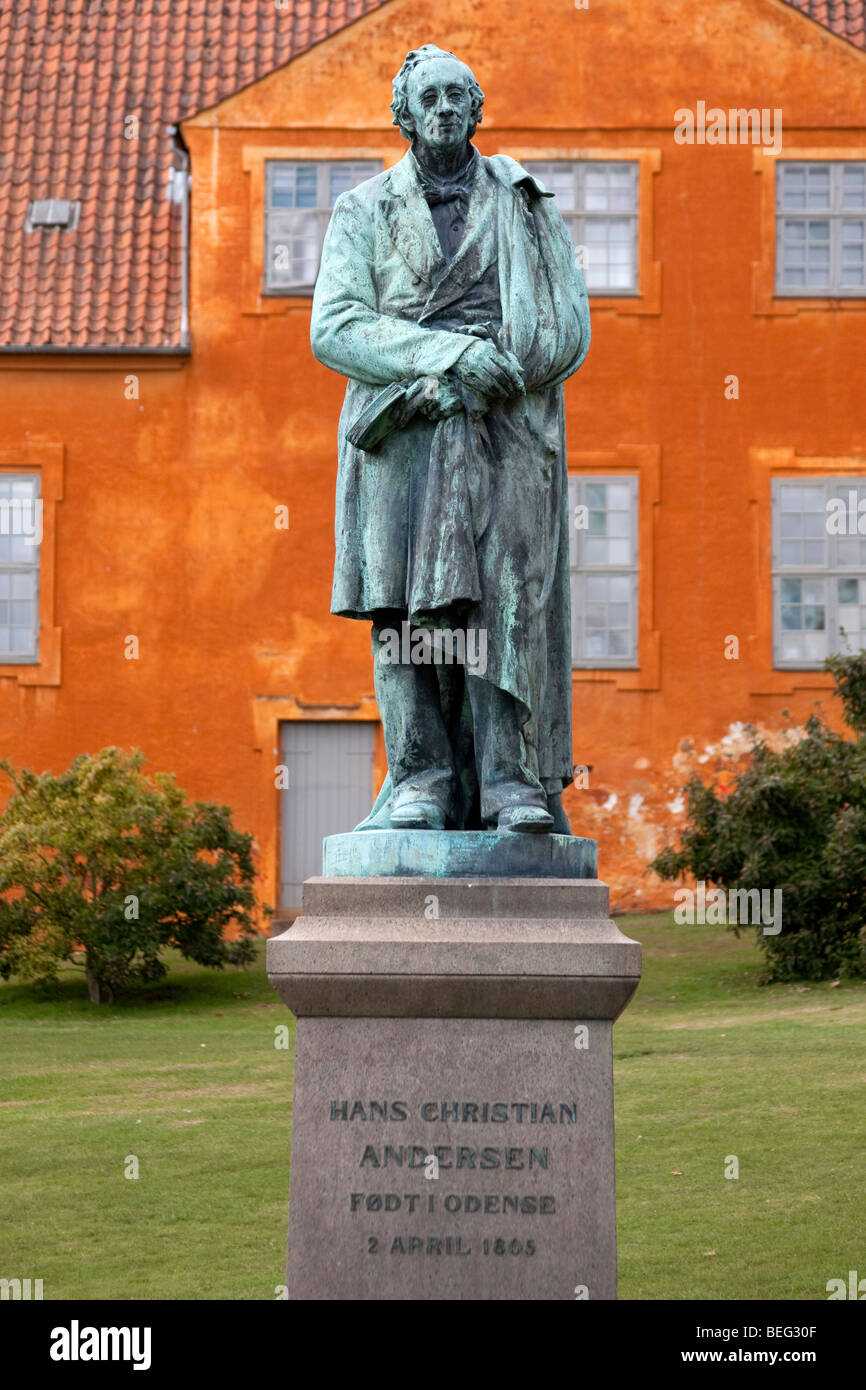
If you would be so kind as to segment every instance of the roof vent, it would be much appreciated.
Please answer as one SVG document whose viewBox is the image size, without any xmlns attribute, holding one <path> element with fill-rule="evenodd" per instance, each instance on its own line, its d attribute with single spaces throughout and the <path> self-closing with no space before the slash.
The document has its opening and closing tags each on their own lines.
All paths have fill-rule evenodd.
<svg viewBox="0 0 866 1390">
<path fill-rule="evenodd" d="M 25 232 L 32 232 L 38 229 L 51 229 L 72 230 L 78 225 L 81 202 L 61 199 L 43 199 L 33 201 L 29 204 L 25 224 Z"/>
</svg>

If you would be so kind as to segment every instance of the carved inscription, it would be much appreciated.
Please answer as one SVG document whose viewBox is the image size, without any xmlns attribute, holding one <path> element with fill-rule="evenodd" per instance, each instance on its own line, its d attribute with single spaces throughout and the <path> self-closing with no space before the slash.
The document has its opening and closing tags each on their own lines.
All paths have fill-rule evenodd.
<svg viewBox="0 0 866 1390">
<path fill-rule="evenodd" d="M 379 1230 L 365 1235 L 368 1255 L 468 1256 L 474 1253 L 484 1256 L 533 1256 L 538 1248 L 538 1237 L 520 1234 L 523 1217 L 552 1217 L 557 1214 L 555 1196 L 543 1190 L 544 1176 L 551 1168 L 551 1146 L 545 1142 L 545 1127 L 577 1125 L 577 1102 L 542 1100 L 495 1101 L 425 1100 L 417 1104 L 402 1100 L 339 1099 L 329 1101 L 331 1122 L 359 1125 L 358 1183 L 345 1197 L 351 1215 L 360 1221 L 376 1223 L 377 1213 L 399 1213 L 406 1223 L 406 1231 L 384 1237 Z M 479 1172 L 478 1189 L 458 1192 L 448 1190 L 447 1173 L 452 1170 Z M 465 1218 L 465 1229 L 459 1234 L 429 1234 L 443 1214 Z M 498 1125 L 527 1127 L 525 1143 L 496 1143 Z M 464 1139 L 466 1126 L 479 1126 L 477 1142 L 448 1142 L 448 1125 L 459 1125 Z M 491 1220 L 497 1221 L 496 1232 L 491 1231 Z M 394 1181 L 403 1173 L 405 1183 Z"/>
</svg>

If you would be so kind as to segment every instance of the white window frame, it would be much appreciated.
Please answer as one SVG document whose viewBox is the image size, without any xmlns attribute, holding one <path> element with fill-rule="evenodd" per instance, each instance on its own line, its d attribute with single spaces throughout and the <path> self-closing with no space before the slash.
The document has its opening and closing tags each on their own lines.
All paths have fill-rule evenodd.
<svg viewBox="0 0 866 1390">
<path fill-rule="evenodd" d="M 866 535 L 848 534 L 838 536 L 828 532 L 826 502 L 831 499 L 840 499 L 847 504 L 850 492 L 856 491 L 860 498 L 866 499 L 866 476 L 824 476 L 798 474 L 793 476 L 780 476 L 772 478 L 772 586 L 773 608 L 773 663 L 776 670 L 822 670 L 826 656 L 853 651 L 850 628 L 843 637 L 845 604 L 839 602 L 839 580 L 858 580 L 860 585 L 859 608 L 866 609 Z M 783 651 L 784 631 L 782 624 L 782 611 L 785 580 L 820 581 L 824 586 L 824 629 L 811 629 L 826 633 L 826 653 L 819 658 L 785 658 Z M 782 508 L 782 489 L 788 487 L 823 489 L 825 526 L 822 536 L 823 558 L 820 563 L 783 563 Z M 857 625 L 862 633 L 860 640 L 866 645 L 866 627 L 862 621 Z M 811 630 L 803 627 L 790 631 L 805 632 Z M 852 559 L 859 551 L 859 560 Z"/>
<path fill-rule="evenodd" d="M 793 160 L 779 159 L 776 164 L 776 220 L 775 295 L 782 297 L 866 298 L 866 200 L 863 207 L 846 209 L 843 204 L 845 170 L 855 167 L 866 175 L 866 160 Z M 808 226 L 809 222 L 827 222 L 829 226 L 829 280 L 821 284 L 806 283 L 796 286 L 785 283 L 786 265 L 784 255 L 786 229 L 790 226 L 805 225 L 806 233 L 803 242 L 808 258 L 809 235 Z M 785 208 L 785 192 L 788 173 L 795 170 L 804 170 L 807 204 L 809 176 L 816 171 L 829 171 L 829 207 L 796 209 Z M 855 286 L 842 286 L 844 221 L 861 222 L 864 248 L 864 282 Z"/>
<path fill-rule="evenodd" d="M 293 236 L 292 227 L 313 217 L 317 225 L 316 275 L 318 271 L 325 232 L 333 209 L 330 184 L 331 174 L 335 167 L 348 166 L 355 174 L 352 187 L 382 171 L 383 163 L 381 159 L 347 157 L 343 159 L 312 160 L 308 159 L 266 159 L 265 164 L 264 197 L 264 252 L 263 293 L 268 296 L 311 295 L 316 280 L 282 281 L 275 280 L 275 251 Z M 275 173 L 303 166 L 317 171 L 316 208 L 276 208 L 271 205 Z"/>
<path fill-rule="evenodd" d="M 34 576 L 32 604 L 33 616 L 31 649 L 25 652 L 13 652 L 0 649 L 0 665 L 39 665 L 40 599 L 40 560 L 41 544 L 25 544 L 20 530 L 25 523 L 19 512 L 17 521 L 15 509 L 2 505 L 12 499 L 0 495 L 0 542 L 0 575 L 5 580 L 9 578 L 10 597 L 5 596 L 6 583 L 0 586 L 0 613 L 5 612 L 3 605 L 10 603 L 9 622 L 0 622 L 0 627 L 11 627 L 11 604 L 17 601 L 12 594 L 15 577 L 25 574 Z M 35 520 L 42 491 L 40 473 L 32 473 L 0 471 L 0 493 L 6 493 L 5 484 L 19 485 L 19 496 L 22 484 L 29 484 L 29 501 L 33 504 L 26 524 L 31 524 Z M 16 554 L 14 560 L 11 553 L 7 556 L 7 550 Z M 19 545 L 6 545 L 17 540 Z"/>
<path fill-rule="evenodd" d="M 639 665 L 639 606 L 638 591 L 639 569 L 639 477 L 634 474 L 569 474 L 569 513 L 572 665 L 574 669 L 636 669 Z M 577 507 L 589 507 L 590 495 L 588 489 L 596 484 L 626 486 L 629 492 L 630 531 L 627 563 L 594 563 L 587 558 L 587 542 L 590 530 L 576 527 Z M 626 578 L 628 582 L 627 601 L 629 605 L 628 651 L 622 655 L 590 655 L 586 649 L 586 612 L 589 601 L 587 581 L 596 577 Z"/>
<path fill-rule="evenodd" d="M 549 186 L 549 173 L 551 166 L 572 171 L 576 206 L 570 210 L 556 203 L 572 237 L 585 278 L 589 297 L 637 297 L 640 293 L 639 229 L 640 203 L 640 162 L 632 159 L 604 160 L 545 159 L 524 161 L 524 168 Z M 605 286 L 591 284 L 591 244 L 587 239 L 584 226 L 587 222 L 612 219 L 629 219 L 632 224 L 631 250 L 632 254 L 633 282 L 630 286 Z M 628 210 L 586 210 L 586 172 L 591 171 L 620 170 L 624 168 L 631 170 L 633 185 L 633 207 Z"/>
</svg>

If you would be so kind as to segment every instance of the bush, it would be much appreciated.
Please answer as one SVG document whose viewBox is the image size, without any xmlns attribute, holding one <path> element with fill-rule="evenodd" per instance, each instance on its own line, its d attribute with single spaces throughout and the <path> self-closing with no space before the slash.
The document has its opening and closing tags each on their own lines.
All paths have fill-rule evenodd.
<svg viewBox="0 0 866 1390">
<path fill-rule="evenodd" d="M 191 803 L 169 774 L 157 774 L 151 782 L 141 771 L 144 755 L 106 748 L 94 756 L 82 754 L 59 776 L 15 770 L 8 762 L 0 761 L 14 788 L 0 823 L 0 976 L 51 982 L 62 962 L 84 965 L 91 1000 L 96 1003 L 140 982 L 157 980 L 166 972 L 159 953 L 174 946 L 188 959 L 216 968 L 252 960 L 256 910 L 253 837 L 232 827 L 230 808 L 202 802 Z M 233 924 L 240 936 L 231 943 L 224 939 L 225 929 Z"/>
<path fill-rule="evenodd" d="M 687 783 L 687 822 L 678 848 L 666 847 L 648 867 L 670 881 L 687 874 L 723 889 L 782 889 L 782 929 L 778 935 L 764 935 L 759 925 L 757 938 L 766 956 L 765 981 L 815 980 L 835 976 L 866 977 L 866 652 L 828 659 L 848 725 L 859 736 L 854 739 L 839 737 L 818 714 L 810 716 L 798 740 L 777 753 L 751 729 L 753 743 L 749 765 L 727 789 L 706 786 L 696 774 Z"/>
</svg>

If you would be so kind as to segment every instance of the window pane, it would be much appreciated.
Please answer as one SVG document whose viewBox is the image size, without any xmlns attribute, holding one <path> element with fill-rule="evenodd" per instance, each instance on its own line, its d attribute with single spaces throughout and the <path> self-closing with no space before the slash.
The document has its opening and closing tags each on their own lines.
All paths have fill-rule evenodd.
<svg viewBox="0 0 866 1390">
<path fill-rule="evenodd" d="M 825 209 L 830 207 L 830 167 L 817 165 L 809 168 L 807 183 L 807 204 L 810 209 Z"/>
<path fill-rule="evenodd" d="M 804 606 L 803 611 L 804 618 L 803 625 L 806 630 L 823 630 L 825 627 L 825 613 L 823 607 L 813 606 Z"/>
<path fill-rule="evenodd" d="M 824 580 L 809 579 L 802 582 L 802 601 L 807 604 L 823 604 L 824 600 Z"/>
<path fill-rule="evenodd" d="M 866 578 L 858 579 L 845 578 L 838 581 L 837 649 L 852 651 L 860 650 L 866 643 Z"/>
<path fill-rule="evenodd" d="M 586 170 L 584 202 L 584 210 L 591 211 L 609 211 L 607 179 L 604 172 L 591 169 Z"/>
<path fill-rule="evenodd" d="M 866 639 L 866 538 L 856 534 L 860 499 L 866 497 L 866 478 L 837 478 L 800 482 L 775 482 L 773 486 L 773 549 L 776 565 L 807 566 L 813 572 L 797 575 L 784 575 L 775 570 L 774 638 L 776 664 L 820 668 L 829 652 L 858 651 Z M 826 507 L 830 499 L 845 506 L 837 532 L 829 533 L 826 529 L 828 515 Z M 803 535 L 796 535 L 796 520 L 802 520 Z"/>
<path fill-rule="evenodd" d="M 794 163 L 782 160 L 777 167 L 777 210 L 778 244 L 777 289 L 794 293 L 844 293 L 855 295 L 866 289 L 866 216 L 852 217 L 851 213 L 866 214 L 866 162 L 827 161 L 822 163 Z M 813 213 L 825 214 L 817 219 Z"/>
<path fill-rule="evenodd" d="M 828 654 L 828 646 L 826 635 L 822 633 L 806 633 L 803 640 L 805 660 L 816 665 L 822 664 Z"/>
<path fill-rule="evenodd" d="M 866 260 L 864 260 L 864 241 L 866 241 L 866 220 L 855 220 L 847 218 L 842 220 L 841 264 L 841 281 L 843 287 L 857 288 L 866 285 Z"/>
<path fill-rule="evenodd" d="M 39 544 L 34 543 L 39 534 L 40 515 L 38 510 L 39 478 L 35 475 L 23 475 L 0 474 L 0 567 L 0 609 L 0 661 L 37 661 Z"/>
<path fill-rule="evenodd" d="M 635 497 L 635 481 L 623 478 L 573 478 L 569 478 L 569 497 L 572 507 L 584 506 L 588 514 L 588 527 L 580 532 L 572 563 L 573 662 L 578 665 L 603 667 L 634 664 L 637 654 L 635 569 L 637 558 L 632 516 Z M 602 574 L 595 567 L 604 567 Z"/>
<path fill-rule="evenodd" d="M 607 488 L 607 504 L 610 509 L 630 509 L 631 505 L 631 492 L 630 488 L 624 485 L 616 484 L 610 484 Z"/>
<path fill-rule="evenodd" d="M 840 538 L 837 542 L 837 561 L 840 567 L 852 567 L 859 566 L 861 562 L 861 544 L 858 539 L 848 538 Z"/>
<path fill-rule="evenodd" d="M 329 171 L 329 206 L 332 207 L 340 194 L 355 187 L 360 183 L 365 181 L 380 171 L 380 164 L 372 162 L 351 162 L 332 164 Z"/>
<path fill-rule="evenodd" d="M 586 219 L 583 224 L 583 233 L 587 250 L 585 277 L 588 288 L 597 290 L 610 289 L 628 289 L 636 286 L 635 237 L 635 224 L 632 218 L 604 218 Z"/>
<path fill-rule="evenodd" d="M 629 600 L 631 595 L 631 581 L 626 577 L 611 577 L 607 582 L 611 600 L 618 603 L 624 602 Z"/>
<path fill-rule="evenodd" d="M 844 165 L 843 174 L 843 185 L 842 206 L 846 209 L 855 209 L 866 208 L 866 165 L 860 164 Z"/>
<path fill-rule="evenodd" d="M 616 539 L 608 541 L 608 552 L 609 564 L 627 566 L 630 562 L 630 543 L 626 540 L 622 540 Z"/>
<path fill-rule="evenodd" d="M 838 580 L 838 598 L 840 604 L 856 604 L 859 600 L 859 584 L 857 579 L 846 578 Z"/>
<path fill-rule="evenodd" d="M 601 162 L 593 161 L 528 161 L 525 167 L 555 194 L 557 206 L 563 215 L 579 255 L 587 287 L 593 293 L 627 293 L 637 290 L 636 242 L 638 185 L 637 164 L 632 161 Z M 605 216 L 612 213 L 631 214 L 617 217 Z"/>
<path fill-rule="evenodd" d="M 780 196 L 781 206 L 787 210 L 795 210 L 804 209 L 806 204 L 806 181 L 804 168 L 800 165 L 781 163 L 780 168 Z"/>
<path fill-rule="evenodd" d="M 267 161 L 267 206 L 265 222 L 265 288 L 274 291 L 312 287 L 317 274 L 322 243 L 331 208 L 339 195 L 380 171 L 380 161 L 355 161 L 297 162 Z"/>
<path fill-rule="evenodd" d="M 786 663 L 795 664 L 803 661 L 804 643 L 802 637 L 793 637 L 786 634 L 781 644 L 781 659 Z"/>
<path fill-rule="evenodd" d="M 543 182 L 549 191 L 555 194 L 557 205 L 561 210 L 575 210 L 578 206 L 577 187 L 578 167 L 576 163 L 566 161 L 550 162 L 531 162 L 526 163 L 524 167 Z"/>
<path fill-rule="evenodd" d="M 294 196 L 295 180 L 294 170 L 278 170 L 273 173 L 271 181 L 270 202 L 271 207 L 295 207 L 295 202 Z"/>
</svg>

